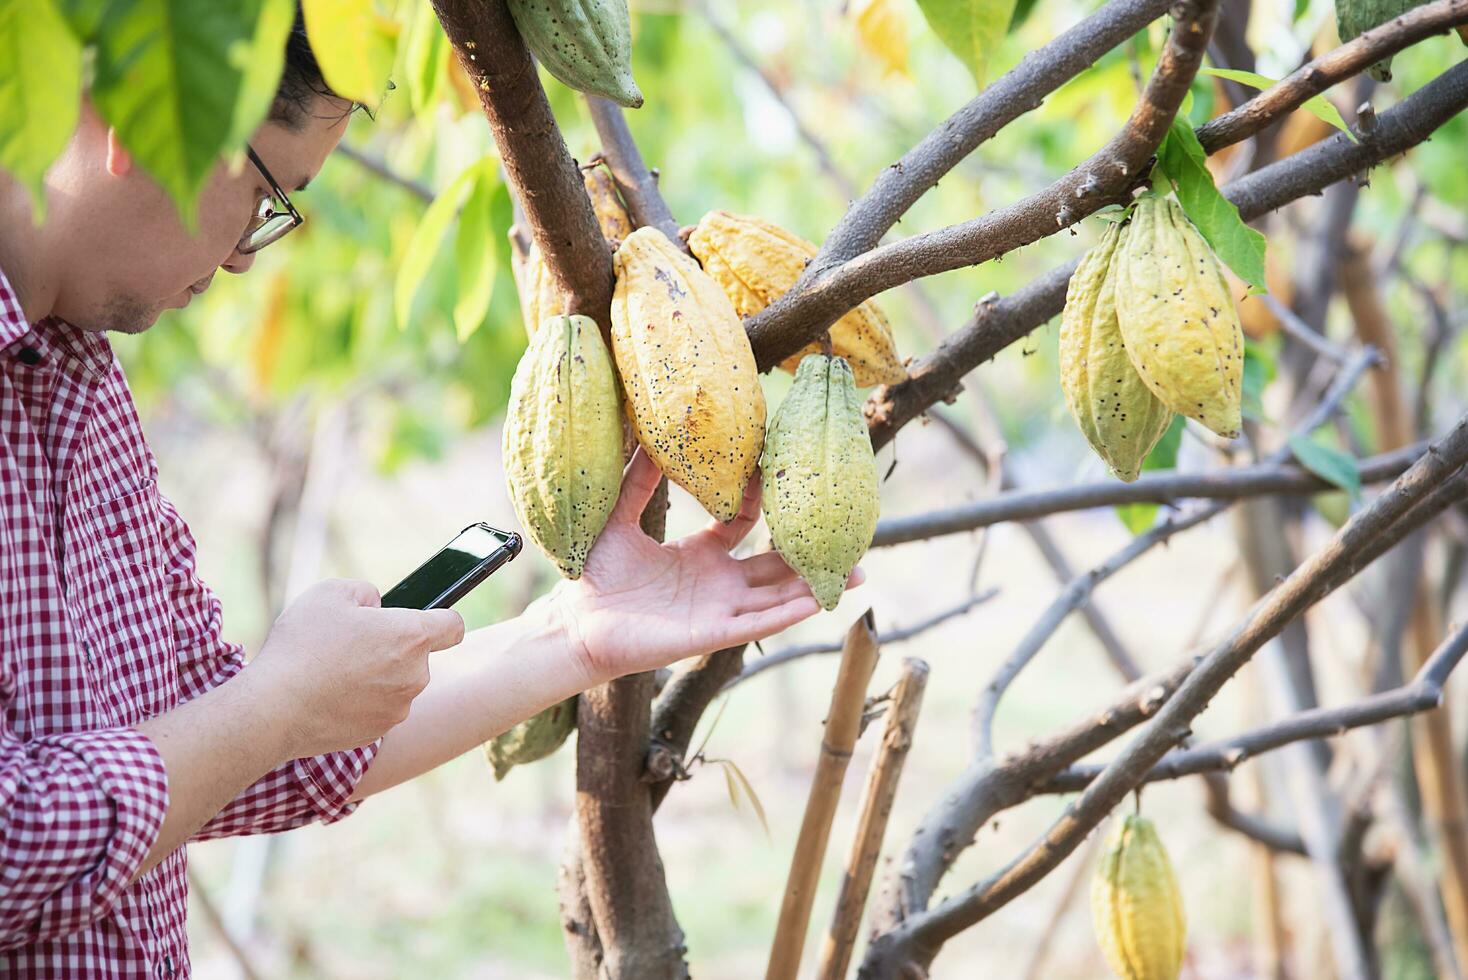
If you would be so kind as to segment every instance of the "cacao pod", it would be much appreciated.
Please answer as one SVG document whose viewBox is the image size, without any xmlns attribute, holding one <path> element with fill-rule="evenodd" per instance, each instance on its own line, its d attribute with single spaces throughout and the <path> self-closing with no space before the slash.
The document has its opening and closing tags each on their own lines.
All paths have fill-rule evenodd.
<svg viewBox="0 0 1468 980">
<path fill-rule="evenodd" d="M 626 0 L 507 0 L 511 16 L 530 50 L 555 78 L 574 89 L 604 97 L 625 107 L 636 108 L 642 105 L 643 97 L 633 79 L 630 62 L 631 48 L 630 17 Z"/>
<path fill-rule="evenodd" d="M 630 235 L 633 229 L 631 220 L 619 196 L 615 182 L 610 173 L 602 167 L 596 166 L 583 171 L 583 180 L 586 191 L 590 199 L 603 235 L 609 242 L 618 243 Z"/>
<path fill-rule="evenodd" d="M 601 532 L 618 498 L 623 467 L 621 416 L 617 385 L 611 360 L 595 322 L 584 316 L 550 317 L 532 339 L 513 376 L 503 433 L 504 465 L 511 503 L 528 536 L 567 578 L 578 579 L 589 551 Z"/>
<path fill-rule="evenodd" d="M 806 356 L 797 368 L 794 383 L 773 418 L 761 460 L 763 507 L 773 543 L 785 561 L 805 579 L 823 609 L 835 608 L 853 569 L 871 543 L 879 513 L 878 477 L 874 453 L 850 368 L 842 358 L 815 354 Z"/>
<path fill-rule="evenodd" d="M 484 744 L 485 755 L 493 770 L 496 781 L 501 781 L 513 766 L 537 761 L 550 755 L 562 744 L 576 727 L 577 697 L 573 696 L 521 722 Z"/>
<path fill-rule="evenodd" d="M 1092 880 L 1091 899 L 1094 926 L 1102 951 L 1112 971 L 1123 980 L 1176 980 L 1181 971 L 1185 953 L 1186 922 L 1180 894 L 1170 861 L 1151 821 L 1139 815 L 1128 815 L 1116 824 Z"/>
<path fill-rule="evenodd" d="M 766 416 L 765 403 L 748 337 L 727 297 L 697 263 L 654 227 L 641 227 L 627 237 L 614 255 L 615 286 L 611 310 L 613 351 L 626 396 L 626 407 L 639 441 L 664 474 L 689 492 L 712 516 L 727 523 L 738 514 L 747 482 L 758 462 Z"/>
<path fill-rule="evenodd" d="M 1342 43 L 1348 42 L 1365 32 L 1381 25 L 1423 4 L 1428 0 L 1335 0 L 1337 30 Z M 1390 81 L 1392 57 L 1388 56 L 1372 64 L 1368 69 L 1368 73 L 1377 80 L 1383 82 Z M 1459 26 L 1458 33 L 1463 43 L 1468 44 L 1468 31 Z"/>
<path fill-rule="evenodd" d="M 688 238 L 689 247 L 711 277 L 723 288 L 741 318 L 753 315 L 788 291 L 796 282 L 808 263 L 819 251 L 813 244 L 761 218 L 715 210 L 705 215 Z M 888 320 L 870 299 L 843 316 L 829 329 L 833 352 L 849 362 L 858 388 L 902 382 L 908 375 L 899 358 Z M 793 373 L 806 355 L 824 351 L 817 340 L 780 363 L 780 368 Z"/>
<path fill-rule="evenodd" d="M 1194 419 L 1225 438 L 1235 438 L 1240 432 L 1244 341 L 1237 310 L 1214 253 L 1174 201 L 1148 193 L 1138 201 L 1112 258 L 1111 277 L 1114 282 L 1117 321 L 1130 359 L 1149 388 L 1170 410 Z"/>
<path fill-rule="evenodd" d="M 1135 480 L 1146 457 L 1167 430 L 1173 415 L 1145 384 L 1128 357 L 1117 322 L 1113 282 L 1110 273 L 1111 260 L 1122 234 L 1119 224 L 1109 224 L 1100 242 L 1083 257 L 1068 286 L 1059 339 L 1060 376 L 1068 407 L 1088 442 L 1121 480 L 1128 482 Z"/>
</svg>

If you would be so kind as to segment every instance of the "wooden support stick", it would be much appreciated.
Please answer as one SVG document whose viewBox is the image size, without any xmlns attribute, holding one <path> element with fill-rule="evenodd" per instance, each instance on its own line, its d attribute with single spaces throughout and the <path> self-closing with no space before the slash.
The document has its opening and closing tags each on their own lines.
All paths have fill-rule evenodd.
<svg viewBox="0 0 1468 980">
<path fill-rule="evenodd" d="M 879 652 L 872 613 L 870 608 L 848 631 L 812 787 L 794 852 L 765 980 L 795 980 L 799 966 L 820 871 L 844 777 L 858 735 L 865 704 L 866 692 Z"/>
<path fill-rule="evenodd" d="M 904 658 L 901 678 L 894 689 L 879 750 L 870 771 L 862 810 L 833 917 L 822 951 L 817 976 L 825 980 L 839 980 L 847 973 L 901 774 L 911 743 L 929 673 L 928 663 L 916 658 Z"/>
</svg>

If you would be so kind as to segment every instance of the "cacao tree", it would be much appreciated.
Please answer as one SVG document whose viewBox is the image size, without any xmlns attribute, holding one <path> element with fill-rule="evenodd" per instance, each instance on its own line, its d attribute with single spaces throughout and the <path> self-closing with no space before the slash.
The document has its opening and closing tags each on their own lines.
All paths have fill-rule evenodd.
<svg viewBox="0 0 1468 980">
<path fill-rule="evenodd" d="M 1089 842 L 1112 814 L 1125 819 L 1098 865 L 1095 930 L 1114 970 L 1177 976 L 1186 932 L 1159 827 L 1117 811 L 1149 783 L 1197 777 L 1217 833 L 1242 835 L 1259 854 L 1261 891 L 1278 902 L 1288 865 L 1309 868 L 1300 890 L 1324 925 L 1329 973 L 1358 978 L 1384 973 L 1383 896 L 1401 895 L 1436 976 L 1468 972 L 1468 754 L 1451 717 L 1468 707 L 1448 678 L 1468 647 L 1461 621 L 1468 421 L 1462 391 L 1468 64 L 1449 31 L 1468 25 L 1468 0 L 1403 5 L 1114 0 L 1097 5 L 879 0 L 742 8 L 557 0 L 305 0 L 306 26 L 331 86 L 375 111 L 356 122 L 300 236 L 209 302 L 120 351 L 145 405 L 186 405 L 208 424 L 249 426 L 284 459 L 297 459 L 340 411 L 387 469 L 514 409 L 505 439 L 525 448 L 559 423 L 545 392 L 563 359 L 599 350 L 599 441 L 616 431 L 610 349 L 637 437 L 671 478 L 719 518 L 733 514 L 762 449 L 772 542 L 830 601 L 870 539 L 869 566 L 897 547 L 1019 522 L 1061 584 L 1051 603 L 971 698 L 973 728 L 932 741 L 965 760 L 914 826 L 887 823 L 932 666 L 908 663 L 895 689 L 866 701 L 876 651 L 920 632 L 885 630 L 881 605 L 846 634 L 824 741 L 769 954 L 768 976 L 966 976 L 944 953 L 965 932 L 1004 940 L 991 918 L 1051 876 L 1090 872 Z M 83 92 L 188 219 L 201 182 L 219 156 L 236 157 L 268 106 L 295 0 L 0 2 L 0 168 L 34 187 L 65 143 Z M 631 675 L 576 699 L 576 803 L 558 886 L 569 968 L 576 977 L 681 977 L 702 971 L 668 884 L 652 817 L 681 781 L 709 772 L 693 735 L 718 699 L 818 648 L 719 651 L 661 678 Z M 1104 583 L 1159 546 L 1187 549 L 1189 529 L 1231 520 L 1248 608 L 1229 628 L 1163 658 L 1130 650 L 1095 598 Z M 1084 619 L 1120 682 L 1068 726 L 997 746 L 999 705 L 1073 613 Z M 974 467 L 988 484 L 973 500 L 919 513 L 879 489 L 902 429 L 929 420 L 951 435 L 953 467 Z M 886 715 L 837 903 L 812 907 L 832 817 L 851 747 L 880 712 Z M 1374 655 L 1345 698 L 1323 693 L 1334 651 L 1305 613 L 1339 591 L 1370 621 Z M 1088 441 L 1109 467 L 1037 487 L 1002 451 L 1064 404 L 1083 435 L 1059 442 L 1072 476 Z M 716 465 L 690 452 L 685 424 L 658 414 L 655 378 L 702 378 L 734 449 Z M 626 447 L 617 440 L 589 476 L 524 465 L 506 473 L 522 515 L 573 484 L 594 525 Z M 1132 535 L 1094 568 L 1076 569 L 1043 518 L 1108 507 Z M 1001 814 L 1055 795 L 1068 802 L 1034 823 L 1018 853 L 983 853 L 983 875 L 963 859 Z M 1201 740 L 1194 723 L 1231 680 L 1269 698 L 1257 727 Z M 736 134 L 742 101 L 789 127 L 778 168 Z M 534 537 L 573 576 L 596 529 L 545 520 Z M 1257 975 L 1289 975 L 1278 911 L 1261 908 Z M 1005 370 L 1044 376 L 1048 402 L 1005 405 L 989 395 Z M 1247 759 L 1274 752 L 1288 784 L 1236 803 Z M 718 355 L 665 350 L 649 325 L 683 319 Z M 753 408 L 760 370 L 796 372 L 769 419 Z M 866 128 L 840 140 L 813 107 L 837 104 Z M 526 727 L 510 734 L 543 754 L 565 738 L 567 702 L 548 741 Z M 1341 732 L 1371 727 L 1370 752 L 1347 751 Z M 304 505 L 298 472 L 271 511 Z M 1119 598 L 1134 616 L 1158 614 L 1136 594 Z M 778 20 L 785 44 L 751 41 Z M 1410 748 L 1390 736 L 1411 715 Z"/>
</svg>

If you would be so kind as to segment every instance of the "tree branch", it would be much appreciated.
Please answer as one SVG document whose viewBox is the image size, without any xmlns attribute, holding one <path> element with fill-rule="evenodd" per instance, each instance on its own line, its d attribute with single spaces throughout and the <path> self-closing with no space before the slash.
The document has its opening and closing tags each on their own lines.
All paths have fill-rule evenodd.
<svg viewBox="0 0 1468 980">
<path fill-rule="evenodd" d="M 656 181 L 647 167 L 629 129 L 622 108 L 598 96 L 587 96 L 586 100 L 609 168 L 636 225 L 657 227 L 674 243 L 687 250 L 687 245 L 680 239 L 678 224 L 657 188 Z"/>
<path fill-rule="evenodd" d="M 1145 502 L 1173 505 L 1182 500 L 1197 498 L 1231 500 L 1264 495 L 1321 493 L 1339 489 L 1295 463 L 1265 463 L 1194 473 L 1163 471 L 1145 473 L 1131 484 L 1112 480 L 1097 483 L 1009 493 L 943 510 L 879 520 L 872 547 L 885 547 L 968 531 L 1006 521 L 1027 521 L 1067 511 Z M 1426 450 L 1425 442 L 1361 460 L 1359 467 L 1364 485 L 1398 477 Z"/>
<path fill-rule="evenodd" d="M 1468 0 L 1438 0 L 1406 12 L 1311 61 L 1253 99 L 1199 127 L 1197 133 L 1206 152 L 1212 153 L 1248 138 L 1311 98 L 1338 83 L 1359 74 L 1376 61 L 1394 54 L 1427 38 L 1468 22 Z"/>
<path fill-rule="evenodd" d="M 1229 184 L 1223 190 L 1247 221 L 1301 197 L 1315 194 L 1336 181 L 1361 172 L 1424 141 L 1437 128 L 1468 106 L 1468 62 L 1461 62 L 1381 116 L 1375 134 L 1355 144 L 1342 133 Z M 884 446 L 900 428 L 932 405 L 956 393 L 965 374 L 1061 312 L 1069 278 L 1076 265 L 1075 261 L 1042 276 L 1009 297 L 981 303 L 967 323 L 932 353 L 910 364 L 908 381 L 874 390 L 866 408 L 874 448 Z"/>
<path fill-rule="evenodd" d="M 477 91 L 512 188 L 524 211 L 533 236 L 558 288 L 567 296 L 571 312 L 587 314 L 607 331 L 613 280 L 611 257 L 578 171 L 555 120 L 530 55 L 503 0 L 432 0 L 433 7 L 459 60 Z"/>
<path fill-rule="evenodd" d="M 1468 651 L 1468 627 L 1461 627 L 1441 644 L 1411 683 L 1340 707 L 1308 709 L 1256 730 L 1187 750 L 1170 752 L 1145 774 L 1143 782 L 1168 780 L 1211 771 L 1230 771 L 1246 760 L 1289 743 L 1341 734 L 1348 730 L 1436 708 L 1441 704 L 1445 679 Z M 1107 765 L 1098 763 L 1071 766 L 1037 789 L 1037 793 L 1066 793 L 1081 790 L 1102 773 Z"/>
<path fill-rule="evenodd" d="M 827 269 L 797 286 L 745 322 L 761 370 L 771 367 L 798 350 L 847 311 L 880 292 L 916 278 L 985 262 L 1074 224 L 1097 209 L 1122 197 L 1134 185 L 1164 137 L 1199 65 L 1216 16 L 1216 0 L 1182 0 L 1172 8 L 1176 19 L 1146 92 L 1119 134 L 1097 153 L 1039 193 L 1023 201 L 975 219 L 872 249 Z"/>
</svg>

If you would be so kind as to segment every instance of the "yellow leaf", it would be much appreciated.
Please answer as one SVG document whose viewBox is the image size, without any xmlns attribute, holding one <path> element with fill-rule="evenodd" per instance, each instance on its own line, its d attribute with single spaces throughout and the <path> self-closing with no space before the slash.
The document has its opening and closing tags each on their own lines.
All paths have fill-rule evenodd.
<svg viewBox="0 0 1468 980">
<path fill-rule="evenodd" d="M 851 0 L 848 7 L 848 15 L 855 25 L 858 37 L 863 47 L 883 64 L 885 73 L 908 76 L 908 35 L 906 15 L 903 6 L 906 0 Z"/>
<path fill-rule="evenodd" d="M 344 98 L 371 106 L 379 105 L 386 92 L 395 57 L 397 34 L 396 23 L 378 14 L 373 0 L 303 0 L 303 13 L 309 41 L 320 65 L 324 79 L 333 91 Z"/>
<path fill-rule="evenodd" d="M 286 336 L 286 314 L 289 295 L 289 280 L 286 271 L 282 270 L 271 281 L 267 289 L 264 311 L 251 345 L 252 380 L 256 391 L 263 393 L 270 391 Z"/>
</svg>

